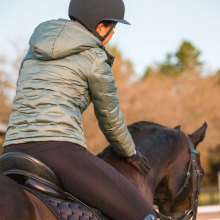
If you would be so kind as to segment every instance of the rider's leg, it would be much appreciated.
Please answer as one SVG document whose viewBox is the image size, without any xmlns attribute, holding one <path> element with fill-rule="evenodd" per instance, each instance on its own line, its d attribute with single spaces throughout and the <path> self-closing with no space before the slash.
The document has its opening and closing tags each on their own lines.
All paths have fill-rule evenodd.
<svg viewBox="0 0 220 220">
<path fill-rule="evenodd" d="M 154 214 L 153 210 L 135 187 L 132 183 L 130 183 L 127 179 L 111 166 L 104 161 L 88 152 L 85 148 L 75 144 L 67 142 L 37 142 L 35 143 L 22 144 L 18 145 L 13 145 L 6 147 L 5 152 L 8 150 L 11 151 L 16 150 L 25 152 L 39 159 L 51 168 L 58 176 L 61 180 L 64 188 L 72 194 L 86 203 L 98 209 L 102 210 L 105 215 L 115 220 L 142 220 L 146 214 Z"/>
</svg>

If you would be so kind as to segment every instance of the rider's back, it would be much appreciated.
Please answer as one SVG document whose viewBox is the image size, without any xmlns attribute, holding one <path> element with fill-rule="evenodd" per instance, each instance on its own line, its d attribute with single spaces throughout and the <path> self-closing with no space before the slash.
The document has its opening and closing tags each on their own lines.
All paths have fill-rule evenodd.
<svg viewBox="0 0 220 220">
<path fill-rule="evenodd" d="M 30 40 L 30 48 L 21 65 L 17 87 L 16 95 L 14 99 L 13 108 L 4 145 L 23 143 L 35 141 L 70 141 L 86 147 L 86 143 L 83 132 L 81 121 L 81 114 L 87 108 L 91 101 L 88 85 L 88 78 L 92 77 L 94 65 L 98 62 L 105 62 L 108 58 L 105 52 L 102 48 L 101 42 L 79 23 L 68 20 L 60 19 L 45 22 L 39 25 L 34 32 Z M 109 69 L 109 64 L 104 66 Z"/>
</svg>

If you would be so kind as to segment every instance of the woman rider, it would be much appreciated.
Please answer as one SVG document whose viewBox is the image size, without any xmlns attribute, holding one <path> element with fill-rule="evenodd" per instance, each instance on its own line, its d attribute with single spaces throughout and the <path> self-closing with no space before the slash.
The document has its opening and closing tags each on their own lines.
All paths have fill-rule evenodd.
<svg viewBox="0 0 220 220">
<path fill-rule="evenodd" d="M 122 175 L 107 163 L 88 152 L 82 126 L 81 115 L 92 101 L 94 105 L 94 110 L 100 127 L 106 138 L 118 154 L 126 158 L 127 162 L 141 172 L 145 172 L 148 168 L 145 158 L 135 150 L 135 146 L 124 120 L 123 115 L 119 108 L 119 104 L 111 68 L 113 57 L 105 50 L 104 46 L 111 38 L 114 32 L 113 28 L 119 23 L 129 24 L 124 18 L 125 9 L 122 0 L 71 0 L 69 8 L 69 16 L 71 20 L 58 19 L 41 23 L 35 30 L 30 39 L 30 49 L 21 64 L 15 97 L 4 144 L 4 153 L 14 151 L 24 152 L 33 156 L 45 163 L 57 174 L 66 190 L 91 206 L 101 210 L 105 215 L 115 220 L 131 220 L 154 219 L 153 210 L 133 185 Z"/>
</svg>

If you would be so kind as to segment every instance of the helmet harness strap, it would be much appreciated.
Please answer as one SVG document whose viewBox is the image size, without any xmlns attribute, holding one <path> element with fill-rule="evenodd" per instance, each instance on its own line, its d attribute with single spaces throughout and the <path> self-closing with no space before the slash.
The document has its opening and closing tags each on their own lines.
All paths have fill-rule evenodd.
<svg viewBox="0 0 220 220">
<path fill-rule="evenodd" d="M 111 27 L 110 28 L 106 35 L 102 37 L 103 36 L 99 35 L 97 31 L 93 31 L 95 32 L 93 34 L 102 42 L 107 38 L 112 31 L 115 26 L 115 24 L 110 24 Z"/>
</svg>

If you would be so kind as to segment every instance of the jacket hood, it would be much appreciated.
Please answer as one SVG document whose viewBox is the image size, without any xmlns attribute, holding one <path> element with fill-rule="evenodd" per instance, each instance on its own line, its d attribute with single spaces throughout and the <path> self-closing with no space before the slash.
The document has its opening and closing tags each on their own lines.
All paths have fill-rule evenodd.
<svg viewBox="0 0 220 220">
<path fill-rule="evenodd" d="M 60 59 L 70 55 L 76 54 L 84 51 L 91 48 L 100 47 L 102 48 L 103 46 L 100 40 L 97 38 L 84 27 L 80 23 L 69 20 L 61 19 L 53 20 L 44 22 L 39 25 L 34 31 L 31 37 L 29 42 L 31 51 L 36 58 L 42 60 L 47 60 Z"/>
</svg>

